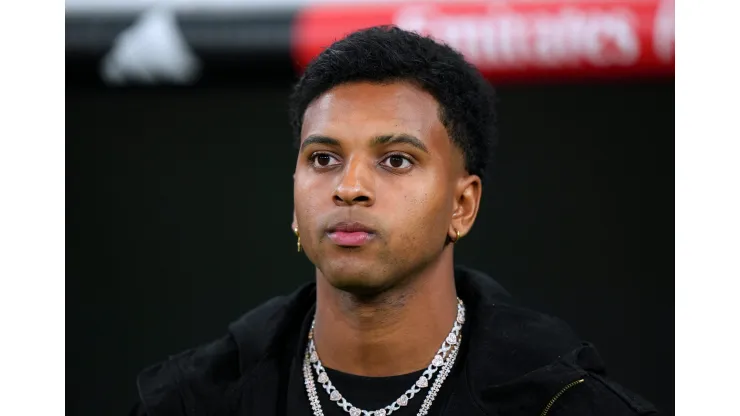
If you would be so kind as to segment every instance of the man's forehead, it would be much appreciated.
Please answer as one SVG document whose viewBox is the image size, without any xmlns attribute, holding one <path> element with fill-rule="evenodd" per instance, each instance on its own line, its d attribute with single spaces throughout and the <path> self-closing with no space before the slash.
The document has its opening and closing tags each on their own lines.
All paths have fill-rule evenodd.
<svg viewBox="0 0 740 416">
<path fill-rule="evenodd" d="M 431 95 L 416 87 L 406 83 L 378 84 L 365 82 L 340 85 L 319 96 L 305 111 L 301 139 L 316 134 L 331 136 L 346 135 L 365 137 L 374 137 L 380 134 L 397 133 L 411 134 L 421 139 L 446 133 L 438 118 L 438 104 Z"/>
</svg>

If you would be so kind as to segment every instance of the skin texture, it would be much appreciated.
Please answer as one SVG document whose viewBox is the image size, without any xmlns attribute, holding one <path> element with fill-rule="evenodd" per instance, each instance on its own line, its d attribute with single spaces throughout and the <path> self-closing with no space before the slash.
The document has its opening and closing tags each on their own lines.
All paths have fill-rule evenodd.
<svg viewBox="0 0 740 416">
<path fill-rule="evenodd" d="M 439 106 L 434 97 L 406 81 L 383 84 L 361 82 L 340 85 L 317 97 L 304 112 L 301 141 L 294 178 L 294 228 L 298 228 L 305 254 L 316 267 L 317 303 L 315 338 L 317 350 L 325 366 L 357 375 L 386 376 L 409 373 L 427 367 L 451 327 L 456 315 L 456 297 L 453 272 L 453 244 L 446 244 L 447 239 L 456 240 L 456 230 L 463 237 L 472 227 L 479 208 L 481 192 L 480 178 L 466 172 L 462 153 L 450 139 L 439 118 Z M 367 243 L 358 247 L 340 246 L 328 236 L 327 229 L 341 222 L 358 222 L 373 230 Z"/>
</svg>

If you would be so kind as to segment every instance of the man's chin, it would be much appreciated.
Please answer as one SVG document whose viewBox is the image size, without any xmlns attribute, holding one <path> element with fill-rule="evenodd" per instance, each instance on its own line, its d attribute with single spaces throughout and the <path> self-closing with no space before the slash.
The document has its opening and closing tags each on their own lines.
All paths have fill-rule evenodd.
<svg viewBox="0 0 740 416">
<path fill-rule="evenodd" d="M 374 296 L 382 292 L 392 285 L 385 277 L 377 273 L 378 267 L 368 268 L 355 266 L 355 267 L 330 268 L 322 273 L 327 282 L 333 287 L 339 290 L 359 296 Z"/>
</svg>

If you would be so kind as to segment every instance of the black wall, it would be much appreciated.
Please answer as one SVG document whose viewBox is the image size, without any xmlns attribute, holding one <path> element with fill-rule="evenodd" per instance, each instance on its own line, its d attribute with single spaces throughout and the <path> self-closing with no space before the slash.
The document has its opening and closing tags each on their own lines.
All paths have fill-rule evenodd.
<svg viewBox="0 0 740 416">
<path fill-rule="evenodd" d="M 296 251 L 291 229 L 293 149 L 285 111 L 289 82 L 262 85 L 206 85 L 196 88 L 118 89 L 68 84 L 66 105 L 67 175 L 67 412 L 82 416 L 125 414 L 136 397 L 135 376 L 140 369 L 169 355 L 223 335 L 229 322 L 273 295 L 285 293 L 313 277 L 312 265 Z M 526 304 L 565 319 L 585 338 L 597 344 L 614 378 L 657 404 L 667 414 L 673 414 L 674 356 L 674 254 L 673 207 L 674 89 L 672 80 L 603 85 L 524 86 L 500 88 L 500 144 L 479 217 L 471 234 L 455 249 L 458 262 L 489 272 Z"/>
</svg>

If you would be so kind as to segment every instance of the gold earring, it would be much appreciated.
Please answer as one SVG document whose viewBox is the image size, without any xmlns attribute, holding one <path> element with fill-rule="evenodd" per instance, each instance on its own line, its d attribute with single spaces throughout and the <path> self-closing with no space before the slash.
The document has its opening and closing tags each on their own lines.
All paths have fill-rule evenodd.
<svg viewBox="0 0 740 416">
<path fill-rule="evenodd" d="M 297 240 L 297 252 L 301 253 L 301 244 L 299 232 L 297 227 L 293 229 L 295 236 L 296 234 Z"/>
<path fill-rule="evenodd" d="M 459 230 L 455 230 L 456 234 L 456 238 L 453 243 L 455 243 L 459 240 L 461 236 Z"/>
</svg>

